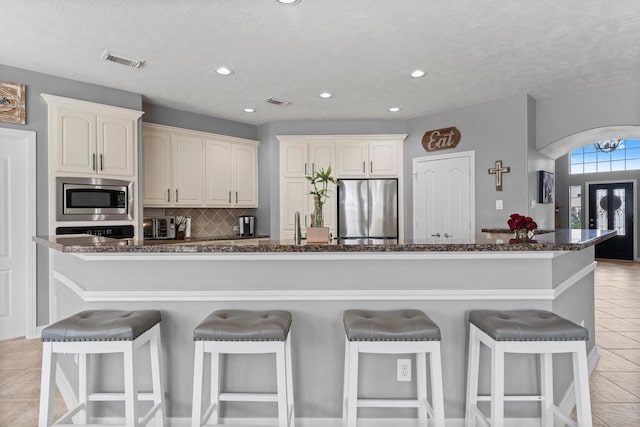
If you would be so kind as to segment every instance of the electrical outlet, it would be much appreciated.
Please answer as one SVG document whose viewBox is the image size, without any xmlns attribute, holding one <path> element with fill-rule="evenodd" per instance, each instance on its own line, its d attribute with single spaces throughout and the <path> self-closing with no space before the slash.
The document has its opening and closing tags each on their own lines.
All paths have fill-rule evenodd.
<svg viewBox="0 0 640 427">
<path fill-rule="evenodd" d="M 397 359 L 397 381 L 411 381 L 411 359 Z"/>
</svg>

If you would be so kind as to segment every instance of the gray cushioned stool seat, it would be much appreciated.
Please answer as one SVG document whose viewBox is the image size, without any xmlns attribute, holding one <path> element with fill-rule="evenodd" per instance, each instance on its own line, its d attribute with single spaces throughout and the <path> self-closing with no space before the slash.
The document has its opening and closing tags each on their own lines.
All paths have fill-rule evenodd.
<svg viewBox="0 0 640 427">
<path fill-rule="evenodd" d="M 555 341 L 588 340 L 588 330 L 551 312 L 542 310 L 519 310 L 509 311 L 487 310 L 474 310 L 469 313 L 469 321 L 496 341 Z"/>
<path fill-rule="evenodd" d="M 292 320 L 291 313 L 287 311 L 278 311 L 219 310 L 212 313 L 194 328 L 194 341 L 285 341 L 289 332 Z"/>
<path fill-rule="evenodd" d="M 161 321 L 161 311 L 153 310 L 121 311 L 111 310 L 86 310 L 61 320 L 42 330 L 42 341 L 66 342 L 71 341 L 105 341 L 134 340 L 148 330 Z"/>
<path fill-rule="evenodd" d="M 441 335 L 439 327 L 422 311 L 413 309 L 403 310 L 380 311 L 374 310 L 348 310 L 344 312 L 343 320 L 347 339 L 351 341 L 440 341 Z"/>
</svg>

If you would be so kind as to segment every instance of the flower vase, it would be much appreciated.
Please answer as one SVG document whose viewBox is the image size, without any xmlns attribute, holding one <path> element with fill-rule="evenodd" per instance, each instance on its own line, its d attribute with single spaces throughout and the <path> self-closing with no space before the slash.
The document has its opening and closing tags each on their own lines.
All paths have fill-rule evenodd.
<svg viewBox="0 0 640 427">
<path fill-rule="evenodd" d="M 516 229 L 515 232 L 515 240 L 519 241 L 520 242 L 529 242 L 531 239 L 529 235 L 529 230 L 525 229 Z"/>
</svg>

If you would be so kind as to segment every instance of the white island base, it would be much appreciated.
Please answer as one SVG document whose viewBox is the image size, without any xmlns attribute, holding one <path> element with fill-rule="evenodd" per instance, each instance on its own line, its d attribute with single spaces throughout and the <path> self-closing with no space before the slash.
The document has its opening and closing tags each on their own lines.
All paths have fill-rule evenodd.
<svg viewBox="0 0 640 427">
<path fill-rule="evenodd" d="M 68 253 L 52 250 L 53 321 L 85 309 L 161 309 L 167 415 L 171 426 L 188 426 L 191 412 L 193 355 L 193 328 L 213 310 L 233 308 L 254 310 L 281 309 L 292 312 L 293 383 L 298 426 L 341 426 L 344 346 L 343 310 L 358 308 L 383 310 L 411 308 L 424 310 L 441 328 L 445 413 L 448 426 L 463 426 L 469 310 L 478 309 L 547 309 L 587 327 L 591 338 L 586 344 L 591 368 L 597 359 L 594 337 L 594 246 L 580 250 L 560 251 L 397 252 L 362 253 L 320 252 L 279 253 Z M 410 383 L 396 381 L 396 359 L 408 356 L 366 355 L 360 360 L 361 395 L 367 397 L 414 397 L 415 375 Z M 257 390 L 270 391 L 276 389 L 273 362 L 268 355 L 238 355 L 225 360 L 223 387 L 230 391 Z M 516 394 L 537 392 L 538 369 L 533 356 L 512 355 L 506 359 L 506 393 Z M 263 425 L 276 419 L 275 404 L 250 404 L 230 402 L 222 408 L 222 419 L 239 417 L 245 425 Z M 361 426 L 414 426 L 415 409 L 360 409 Z M 555 401 L 567 415 L 572 408 L 570 356 L 554 356 Z M 509 426 L 538 425 L 539 403 L 512 403 L 505 406 Z M 71 407 L 76 389 L 71 359 L 59 365 L 64 379 L 58 386 Z M 102 363 L 108 370 L 99 377 L 109 387 L 118 388 L 121 362 L 104 356 Z M 481 392 L 489 392 L 488 361 L 485 356 L 480 375 Z M 108 407 L 103 414 L 106 420 L 114 415 Z M 146 373 L 139 372 L 143 389 L 149 385 L 142 380 Z"/>
</svg>

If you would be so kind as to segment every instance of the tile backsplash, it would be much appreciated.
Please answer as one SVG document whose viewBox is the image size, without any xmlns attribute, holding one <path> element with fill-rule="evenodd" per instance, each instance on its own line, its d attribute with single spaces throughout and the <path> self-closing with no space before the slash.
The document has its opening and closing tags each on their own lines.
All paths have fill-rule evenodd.
<svg viewBox="0 0 640 427">
<path fill-rule="evenodd" d="M 202 238 L 218 236 L 225 236 L 237 234 L 232 228 L 238 224 L 238 217 L 244 215 L 255 215 L 257 209 L 226 209 L 204 208 L 166 208 L 164 209 L 154 209 L 148 213 L 145 208 L 145 216 L 191 216 L 191 234 L 192 238 Z M 160 213 L 157 211 L 164 211 Z"/>
</svg>

